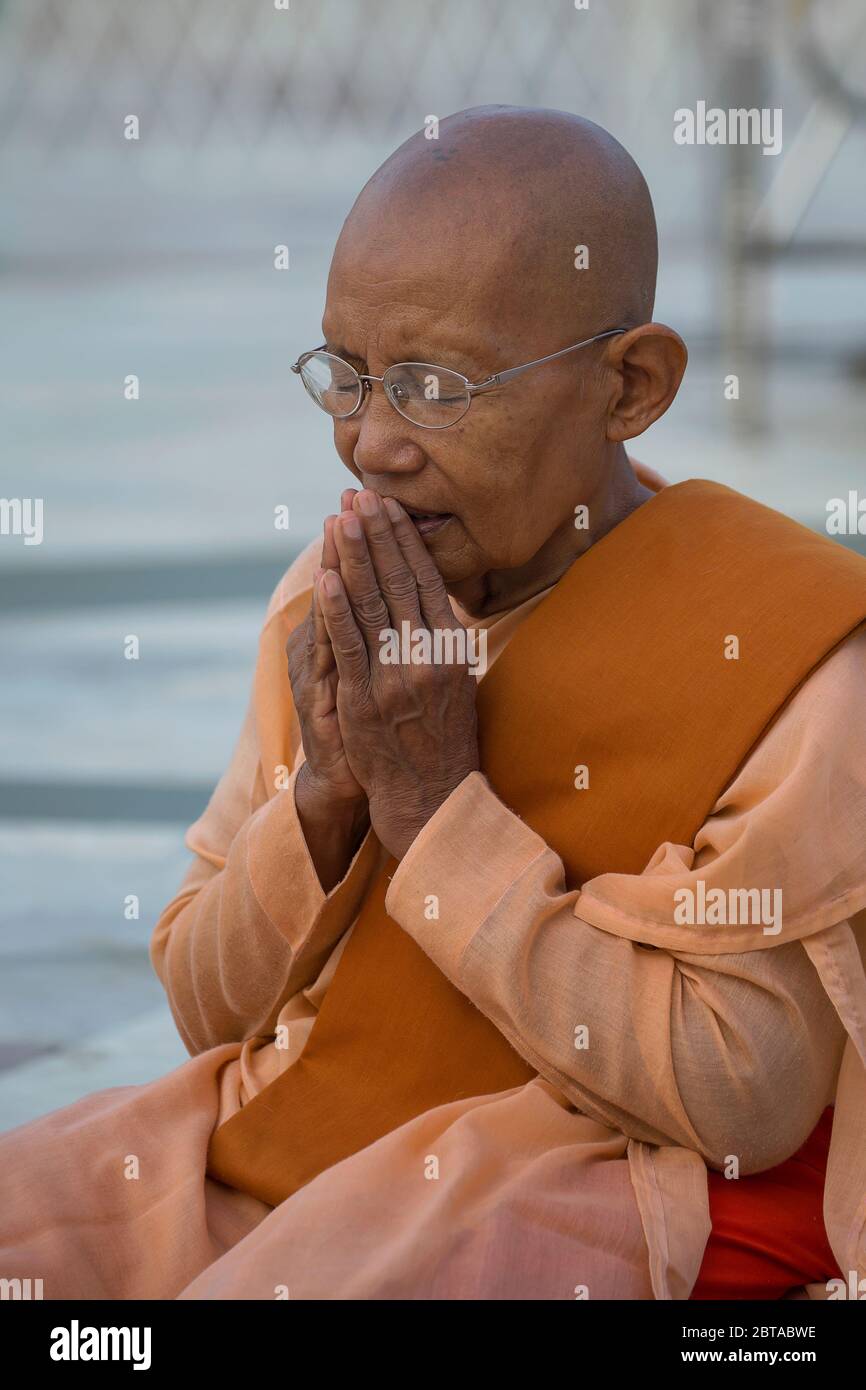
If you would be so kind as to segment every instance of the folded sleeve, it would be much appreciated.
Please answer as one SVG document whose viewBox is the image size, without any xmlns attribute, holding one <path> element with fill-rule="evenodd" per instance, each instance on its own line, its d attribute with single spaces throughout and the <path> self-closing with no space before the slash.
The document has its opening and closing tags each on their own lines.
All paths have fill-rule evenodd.
<svg viewBox="0 0 866 1390">
<path fill-rule="evenodd" d="M 151 940 L 151 961 L 163 984 L 181 1037 L 190 1053 L 272 1031 L 285 1000 L 312 981 L 357 909 L 372 870 L 374 841 L 368 832 L 343 879 L 327 895 L 322 891 L 295 807 L 296 766 L 279 792 L 265 783 L 254 695 L 230 763 L 201 818 L 189 830 L 184 841 L 195 857 L 178 893 L 159 918 Z M 303 553 L 277 590 L 283 602 L 302 589 L 321 543 Z M 267 668 L 257 670 L 254 691 L 268 677 Z"/>
<path fill-rule="evenodd" d="M 802 1145 L 832 1094 L 844 1042 L 843 1028 L 800 941 L 777 945 L 773 949 L 712 955 L 659 949 L 610 933 L 580 919 L 578 892 L 566 890 L 562 860 L 496 796 L 482 773 L 473 773 L 455 790 L 415 840 L 391 880 L 387 910 L 464 994 L 501 1030 L 518 1052 L 583 1112 L 644 1142 L 681 1145 L 699 1151 L 711 1166 L 722 1167 L 735 1155 L 744 1174 L 776 1165 Z"/>
</svg>

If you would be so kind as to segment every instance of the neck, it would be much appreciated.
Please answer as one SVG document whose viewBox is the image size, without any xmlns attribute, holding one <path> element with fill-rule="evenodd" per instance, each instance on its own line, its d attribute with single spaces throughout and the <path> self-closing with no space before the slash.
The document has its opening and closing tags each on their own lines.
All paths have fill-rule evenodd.
<svg viewBox="0 0 866 1390">
<path fill-rule="evenodd" d="M 588 525 L 585 529 L 576 529 L 573 516 L 569 516 L 553 533 L 529 561 L 514 569 L 492 571 L 449 587 L 449 591 L 468 615 L 483 618 L 514 608 L 557 582 L 576 559 L 653 495 L 635 476 L 624 449 L 620 446 L 614 465 L 587 501 Z"/>
</svg>

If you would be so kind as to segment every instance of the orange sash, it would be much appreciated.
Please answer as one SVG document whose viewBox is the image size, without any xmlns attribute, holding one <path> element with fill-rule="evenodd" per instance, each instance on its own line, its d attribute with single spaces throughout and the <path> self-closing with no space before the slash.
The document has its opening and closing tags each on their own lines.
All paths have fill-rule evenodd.
<svg viewBox="0 0 866 1390">
<path fill-rule="evenodd" d="M 691 844 L 713 805 L 782 705 L 827 655 L 866 619 L 866 560 L 720 484 L 693 480 L 659 492 L 581 556 L 518 629 L 477 690 L 482 768 L 497 794 L 562 858 L 570 889 L 604 872 L 639 874 L 661 842 Z M 331 1166 L 430 1108 L 467 1096 L 488 1094 L 524 1084 L 536 1073 L 385 911 L 385 893 L 396 862 L 391 860 L 372 884 L 301 1057 L 211 1136 L 209 1174 L 275 1205 Z M 589 788 L 575 790 L 575 766 L 589 767 Z M 740 644 L 736 660 L 724 655 L 732 637 Z"/>
</svg>

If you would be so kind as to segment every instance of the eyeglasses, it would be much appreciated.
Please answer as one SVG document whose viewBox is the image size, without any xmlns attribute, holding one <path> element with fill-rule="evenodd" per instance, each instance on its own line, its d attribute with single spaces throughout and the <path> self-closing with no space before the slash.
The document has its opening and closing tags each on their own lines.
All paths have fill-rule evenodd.
<svg viewBox="0 0 866 1390">
<path fill-rule="evenodd" d="M 381 377 L 359 373 L 346 361 L 321 347 L 301 355 L 291 370 L 300 376 L 309 395 L 322 410 L 335 419 L 348 419 L 359 411 L 374 382 L 381 382 L 390 404 L 408 421 L 422 428 L 439 429 L 454 425 L 466 415 L 474 396 L 498 387 L 525 371 L 552 361 L 597 341 L 626 332 L 625 328 L 617 328 L 596 335 L 548 356 L 499 372 L 473 384 L 459 372 L 426 363 L 406 362 L 390 366 Z"/>
</svg>

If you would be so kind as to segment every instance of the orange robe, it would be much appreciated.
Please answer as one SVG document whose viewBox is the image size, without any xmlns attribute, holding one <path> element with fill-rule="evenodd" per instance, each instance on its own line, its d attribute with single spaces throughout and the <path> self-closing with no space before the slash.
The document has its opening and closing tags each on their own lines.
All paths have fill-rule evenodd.
<svg viewBox="0 0 866 1390">
<path fill-rule="evenodd" d="M 393 877 L 387 910 L 461 989 L 514 1039 L 539 1076 L 525 1086 L 436 1108 L 330 1169 L 274 1210 L 205 1177 L 209 1133 L 300 1054 L 377 861 L 370 836 L 333 892 L 323 895 L 296 819 L 292 781 L 304 755 L 298 739 L 284 776 L 263 755 L 273 723 L 285 720 L 285 673 L 260 662 L 251 707 L 230 767 L 187 840 L 196 861 L 153 935 L 153 957 L 192 1060 L 155 1084 L 100 1093 L 1 1138 L 0 1275 L 42 1277 L 49 1297 L 330 1298 L 686 1298 L 695 1284 L 709 1230 L 707 1168 L 736 1153 L 743 1173 L 773 1166 L 802 1146 L 829 1102 L 836 1107 L 825 1200 L 827 1233 L 840 1267 L 866 1276 L 866 984 L 859 956 L 866 930 L 866 633 L 846 641 L 796 694 L 719 799 L 692 845 L 661 844 L 641 875 L 604 875 L 566 893 L 559 859 L 496 795 L 480 773 L 466 779 L 419 835 Z M 700 879 L 719 888 L 759 882 L 783 886 L 786 921 L 823 929 L 770 950 L 748 950 L 736 928 L 708 927 L 699 940 L 669 923 L 672 891 Z M 271 600 L 269 622 L 309 583 L 318 543 L 294 564 Z M 488 625 L 491 662 L 541 595 Z M 429 893 L 441 900 L 438 921 L 422 912 Z M 590 1046 L 575 1048 L 577 1027 L 587 1028 Z"/>
</svg>

